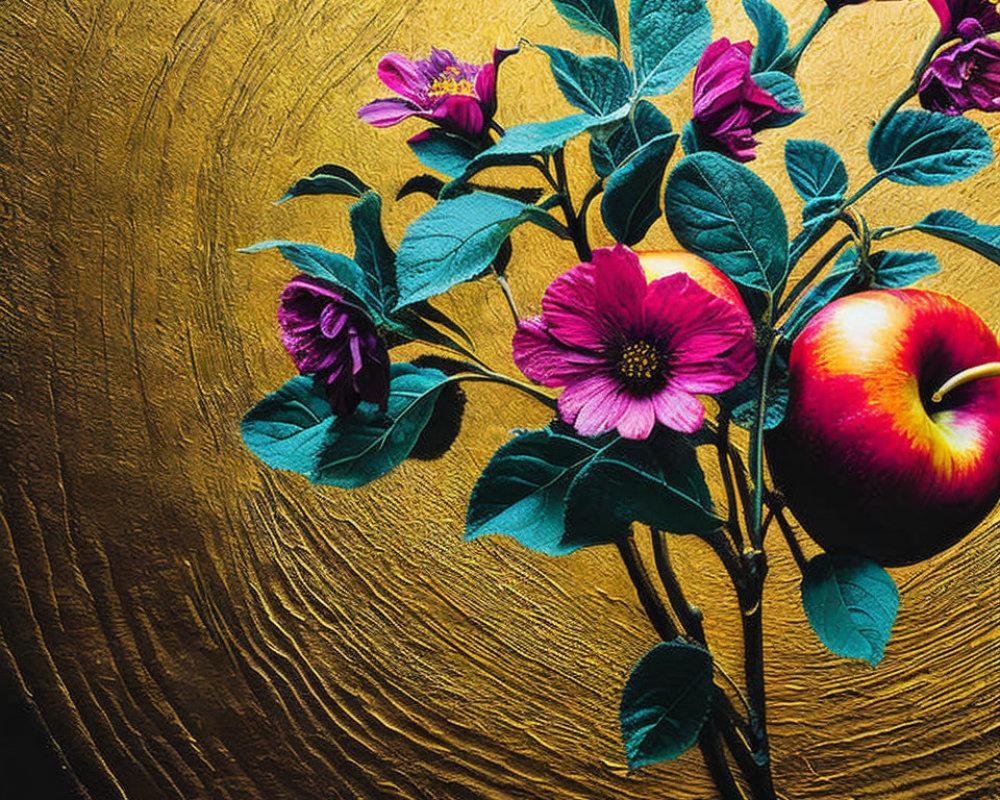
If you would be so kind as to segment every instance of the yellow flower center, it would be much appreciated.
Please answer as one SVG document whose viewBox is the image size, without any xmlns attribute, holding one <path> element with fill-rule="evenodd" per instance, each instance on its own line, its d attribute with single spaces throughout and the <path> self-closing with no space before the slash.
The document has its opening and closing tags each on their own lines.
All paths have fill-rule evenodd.
<svg viewBox="0 0 1000 800">
<path fill-rule="evenodd" d="M 628 383 L 647 383 L 660 375 L 660 358 L 655 346 L 648 342 L 642 341 L 627 345 L 623 350 L 619 359 L 618 368 L 620 374 Z"/>
<path fill-rule="evenodd" d="M 469 80 L 461 77 L 461 72 L 457 66 L 448 66 L 437 79 L 431 82 L 428 92 L 430 97 L 436 97 L 462 95 L 472 97 L 476 97 L 474 84 Z"/>
</svg>

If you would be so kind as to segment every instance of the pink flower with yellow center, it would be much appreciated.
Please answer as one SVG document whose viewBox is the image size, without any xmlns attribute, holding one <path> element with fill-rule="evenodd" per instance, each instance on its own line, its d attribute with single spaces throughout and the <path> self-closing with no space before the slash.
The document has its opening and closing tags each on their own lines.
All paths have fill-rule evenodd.
<svg viewBox="0 0 1000 800">
<path fill-rule="evenodd" d="M 392 126 L 411 116 L 430 121 L 453 133 L 474 139 L 482 135 L 489 125 L 496 110 L 496 79 L 500 63 L 518 49 L 495 49 L 492 62 L 480 65 L 458 61 L 450 51 L 432 48 L 431 58 L 412 61 L 397 53 L 389 53 L 378 64 L 378 78 L 401 97 L 375 100 L 362 107 L 358 113 L 361 119 L 379 127 Z"/>
<path fill-rule="evenodd" d="M 694 432 L 702 426 L 705 410 L 696 394 L 716 394 L 730 389 L 749 374 L 755 362 L 753 324 L 745 310 L 712 294 L 683 273 L 668 274 L 649 283 L 635 253 L 620 244 L 613 248 L 595 249 L 591 262 L 581 263 L 554 280 L 543 295 L 542 314 L 521 322 L 513 340 L 513 360 L 529 379 L 550 387 L 566 387 L 558 400 L 559 415 L 583 436 L 593 436 L 613 430 L 628 439 L 648 439 L 657 422 L 677 431 Z"/>
</svg>

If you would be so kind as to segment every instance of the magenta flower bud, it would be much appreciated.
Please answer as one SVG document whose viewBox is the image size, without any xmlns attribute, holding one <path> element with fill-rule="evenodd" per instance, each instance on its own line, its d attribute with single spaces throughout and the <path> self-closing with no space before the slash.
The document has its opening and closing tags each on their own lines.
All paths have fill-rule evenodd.
<svg viewBox="0 0 1000 800">
<path fill-rule="evenodd" d="M 753 135 L 765 126 L 764 121 L 774 112 L 785 113 L 797 110 L 784 107 L 769 93 L 759 87 L 752 78 L 750 70 L 750 57 L 753 47 L 749 41 L 731 43 L 725 37 L 710 43 L 702 55 L 695 72 L 693 96 L 693 121 L 700 142 L 741 162 L 753 161 L 757 142 Z"/>
<path fill-rule="evenodd" d="M 385 409 L 389 392 L 389 371 L 390 361 L 387 350 L 367 312 L 342 290 L 332 283 L 303 274 L 294 278 L 282 292 L 278 316 L 283 343 L 301 374 L 314 374 L 317 381 L 325 387 L 327 397 L 336 415 L 351 414 L 362 401 L 376 404 Z"/>
<path fill-rule="evenodd" d="M 926 109 L 953 115 L 961 114 L 969 110 L 1000 111 L 1000 43 L 985 37 L 981 37 L 956 44 L 946 49 L 933 59 L 921 77 L 919 88 L 920 103 Z"/>
<path fill-rule="evenodd" d="M 527 378 L 550 387 L 566 387 L 558 399 L 559 415 L 582 436 L 594 436 L 616 429 L 626 439 L 647 439 L 657 422 L 676 431 L 695 432 L 702 426 L 705 410 L 697 395 L 725 392 L 749 374 L 755 362 L 753 323 L 745 310 L 709 292 L 684 273 L 669 274 L 649 282 L 635 253 L 622 245 L 594 250 L 591 261 L 579 264 L 557 278 L 548 286 L 542 301 L 542 314 L 521 322 L 513 339 L 513 359 Z"/>
<path fill-rule="evenodd" d="M 482 65 L 459 62 L 450 51 L 432 48 L 431 58 L 411 61 L 397 53 L 389 53 L 378 64 L 378 74 L 382 82 L 401 97 L 375 100 L 360 108 L 358 114 L 361 119 L 379 127 L 387 127 L 413 116 L 430 121 L 453 133 L 473 139 L 480 137 L 488 127 L 496 110 L 496 79 L 500 63 L 518 49 L 494 49 L 493 61 Z"/>
<path fill-rule="evenodd" d="M 929 0 L 930 4 L 940 20 L 942 43 L 957 37 L 969 40 L 994 32 L 1000 31 L 1000 14 L 995 3 L 990 0 Z"/>
</svg>

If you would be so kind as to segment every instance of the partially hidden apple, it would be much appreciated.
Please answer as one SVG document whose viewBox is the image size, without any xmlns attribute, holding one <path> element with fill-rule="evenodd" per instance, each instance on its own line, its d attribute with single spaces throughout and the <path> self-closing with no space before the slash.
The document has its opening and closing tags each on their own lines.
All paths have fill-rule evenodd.
<svg viewBox="0 0 1000 800">
<path fill-rule="evenodd" d="M 775 482 L 801 526 L 824 550 L 858 553 L 887 566 L 900 566 L 924 560 L 956 543 L 986 517 L 1000 498 L 1000 347 L 994 334 L 976 313 L 951 297 L 929 291 L 905 289 L 867 291 L 834 301 L 820 311 L 793 342 L 790 358 L 790 395 L 786 419 L 765 437 L 765 453 Z"/>
<path fill-rule="evenodd" d="M 649 282 L 664 276 L 677 273 L 685 273 L 703 288 L 715 295 L 745 311 L 745 306 L 736 286 L 724 273 L 707 261 L 687 251 L 652 251 L 637 254 L 641 265 Z"/>
</svg>

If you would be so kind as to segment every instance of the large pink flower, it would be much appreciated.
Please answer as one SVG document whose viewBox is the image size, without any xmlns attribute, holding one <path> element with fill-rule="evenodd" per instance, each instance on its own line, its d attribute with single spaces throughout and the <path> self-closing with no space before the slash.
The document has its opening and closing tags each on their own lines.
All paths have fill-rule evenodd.
<svg viewBox="0 0 1000 800">
<path fill-rule="evenodd" d="M 591 262 L 579 264 L 551 282 L 542 300 L 543 313 L 520 324 L 512 342 L 514 362 L 529 379 L 551 387 L 566 387 L 558 401 L 559 415 L 585 437 L 616 429 L 624 438 L 646 439 L 658 422 L 677 431 L 694 432 L 702 426 L 705 408 L 695 395 L 726 391 L 748 375 L 754 364 L 753 324 L 745 310 L 717 297 L 680 272 L 648 282 L 636 254 L 622 245 L 594 251 Z"/>
</svg>

